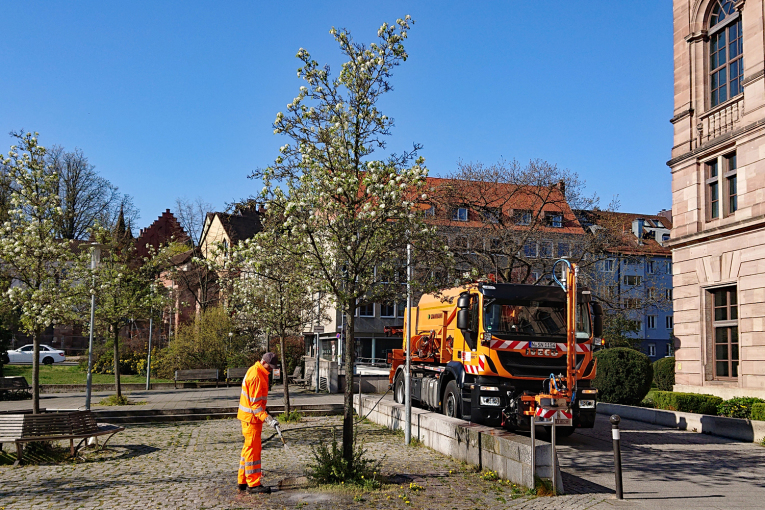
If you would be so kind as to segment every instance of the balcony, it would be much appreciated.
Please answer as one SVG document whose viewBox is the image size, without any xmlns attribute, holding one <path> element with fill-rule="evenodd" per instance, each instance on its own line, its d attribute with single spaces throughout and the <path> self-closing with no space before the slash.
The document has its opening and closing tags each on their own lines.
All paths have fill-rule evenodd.
<svg viewBox="0 0 765 510">
<path fill-rule="evenodd" d="M 743 107 L 743 94 L 739 94 L 738 96 L 710 110 L 699 116 L 699 121 L 697 125 L 698 136 L 696 146 L 697 147 L 719 136 L 730 132 L 739 127 L 741 119 Z"/>
</svg>

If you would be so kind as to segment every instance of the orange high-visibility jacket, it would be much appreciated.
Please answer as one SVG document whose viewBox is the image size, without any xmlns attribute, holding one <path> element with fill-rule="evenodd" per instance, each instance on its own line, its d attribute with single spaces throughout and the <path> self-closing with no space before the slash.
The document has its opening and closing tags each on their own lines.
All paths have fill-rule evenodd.
<svg viewBox="0 0 765 510">
<path fill-rule="evenodd" d="M 239 406 L 237 416 L 238 419 L 244 422 L 265 421 L 268 415 L 266 411 L 266 406 L 268 390 L 268 372 L 261 362 L 257 362 L 248 370 L 243 380 Z"/>
</svg>

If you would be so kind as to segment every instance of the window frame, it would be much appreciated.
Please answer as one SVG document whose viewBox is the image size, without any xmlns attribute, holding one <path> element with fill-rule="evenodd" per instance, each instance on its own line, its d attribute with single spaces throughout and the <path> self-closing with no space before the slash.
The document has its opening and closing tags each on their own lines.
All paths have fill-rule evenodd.
<svg viewBox="0 0 765 510">
<path fill-rule="evenodd" d="M 455 207 L 452 211 L 452 221 L 467 222 L 469 217 L 468 207 Z M 462 211 L 464 211 L 464 219 L 463 216 Z"/>
<path fill-rule="evenodd" d="M 741 13 L 734 8 L 734 13 L 725 13 L 724 19 L 713 26 L 708 26 L 707 33 L 706 64 L 708 68 L 708 96 L 710 109 L 721 105 L 743 93 L 743 42 Z M 731 60 L 729 56 L 731 45 L 730 37 L 732 25 L 737 25 L 737 36 L 734 42 L 739 46 L 736 56 Z M 723 39 L 722 48 L 718 46 L 715 53 L 723 53 L 725 61 L 714 68 L 712 60 L 714 45 L 719 39 Z M 722 71 L 725 75 L 724 83 L 714 87 L 714 77 L 719 76 Z M 715 102 L 715 91 L 725 88 L 725 99 L 720 99 L 718 94 Z M 738 70 L 735 78 L 731 78 L 731 69 L 733 63 Z M 736 82 L 739 90 L 732 94 L 731 85 Z M 729 3 L 725 1 L 716 3 L 722 8 L 722 3 Z M 709 23 L 711 23 L 711 10 Z"/>
<path fill-rule="evenodd" d="M 670 330 L 672 330 L 674 326 L 674 322 L 673 315 L 670 314 L 665 317 L 665 329 Z"/>
<path fill-rule="evenodd" d="M 647 329 L 657 329 L 656 327 L 656 323 L 657 315 L 647 315 L 646 318 Z"/>
<path fill-rule="evenodd" d="M 363 317 L 367 318 L 371 317 L 375 317 L 375 307 L 373 302 L 371 303 L 361 304 L 357 305 L 356 312 L 357 310 L 357 316 L 359 317 Z M 371 307 L 371 311 L 372 311 L 371 315 L 367 314 L 362 314 L 362 310 L 367 310 L 367 307 Z"/>
<path fill-rule="evenodd" d="M 704 162 L 705 202 L 706 207 L 705 216 L 707 222 L 729 217 L 738 210 L 737 151 L 733 150 L 719 155 Z M 713 167 L 716 173 L 711 176 Z M 716 204 L 717 210 L 713 210 Z"/>
<path fill-rule="evenodd" d="M 739 315 L 738 311 L 737 286 L 726 286 L 709 289 L 708 294 L 710 298 L 710 323 L 713 365 L 712 369 L 714 380 L 737 381 L 740 373 L 741 353 L 740 344 L 740 334 L 738 320 Z M 727 346 L 726 353 L 727 359 L 718 359 L 718 346 Z M 727 361 L 727 375 L 719 375 L 718 370 L 718 365 Z M 725 302 L 722 306 L 718 306 L 716 297 L 720 293 L 725 293 Z M 726 343 L 718 342 L 718 331 L 725 331 Z M 725 318 L 716 319 L 716 311 L 725 309 Z M 731 296 L 735 297 L 735 304 L 731 298 Z"/>
<path fill-rule="evenodd" d="M 380 317 L 383 318 L 395 318 L 396 316 L 396 306 L 394 302 L 387 303 L 381 302 L 380 305 Z M 387 315 L 384 312 L 387 306 L 388 307 L 392 310 L 392 313 Z"/>
<path fill-rule="evenodd" d="M 656 357 L 656 345 L 655 343 L 652 343 L 648 344 L 648 357 Z"/>
</svg>

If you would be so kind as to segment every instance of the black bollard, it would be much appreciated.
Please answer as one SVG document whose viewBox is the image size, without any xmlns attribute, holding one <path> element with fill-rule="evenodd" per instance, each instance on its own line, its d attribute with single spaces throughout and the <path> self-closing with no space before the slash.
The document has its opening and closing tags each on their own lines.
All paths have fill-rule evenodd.
<svg viewBox="0 0 765 510">
<path fill-rule="evenodd" d="M 612 425 L 612 434 L 614 455 L 615 471 L 616 495 L 617 499 L 623 499 L 622 472 L 620 446 L 620 432 L 619 428 L 620 418 L 617 414 L 610 417 L 610 422 Z"/>
</svg>

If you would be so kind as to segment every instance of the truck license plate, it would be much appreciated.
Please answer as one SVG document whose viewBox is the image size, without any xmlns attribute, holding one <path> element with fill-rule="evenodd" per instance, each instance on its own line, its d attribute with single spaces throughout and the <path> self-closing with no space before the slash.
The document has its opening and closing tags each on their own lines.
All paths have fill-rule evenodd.
<svg viewBox="0 0 765 510">
<path fill-rule="evenodd" d="M 539 342 L 531 341 L 530 344 L 530 348 L 535 349 L 557 349 L 557 344 L 554 342 Z"/>
</svg>

